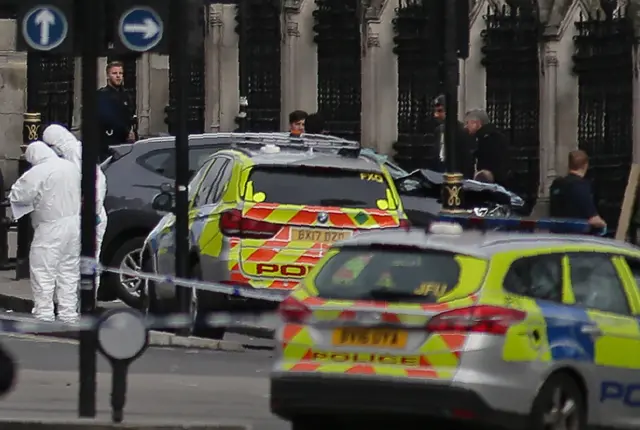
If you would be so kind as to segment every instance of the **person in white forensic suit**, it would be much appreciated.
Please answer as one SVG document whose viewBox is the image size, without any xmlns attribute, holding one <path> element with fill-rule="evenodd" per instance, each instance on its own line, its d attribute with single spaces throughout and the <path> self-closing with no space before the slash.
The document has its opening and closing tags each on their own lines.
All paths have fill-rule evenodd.
<svg viewBox="0 0 640 430">
<path fill-rule="evenodd" d="M 30 281 L 34 297 L 33 313 L 36 318 L 47 321 L 54 321 L 54 293 L 58 303 L 58 318 L 65 323 L 74 323 L 78 321 L 78 291 L 80 276 L 80 216 L 81 193 L 80 186 L 80 173 L 72 162 L 62 159 L 44 142 L 38 140 L 28 145 L 24 157 L 33 166 L 17 180 L 12 187 L 9 195 L 12 211 L 16 219 L 30 212 L 34 233 L 29 255 L 30 271 Z"/>
<path fill-rule="evenodd" d="M 63 126 L 56 124 L 52 124 L 45 128 L 43 135 L 43 141 L 49 145 L 63 158 L 74 163 L 80 173 L 82 172 L 82 143 L 69 131 Z M 104 201 L 106 194 L 106 178 L 101 168 L 97 165 L 96 172 L 96 211 L 98 218 L 96 229 L 96 252 L 95 259 L 99 262 L 101 248 L 103 239 L 107 225 L 107 214 L 104 205 Z M 96 276 L 96 292 L 100 284 L 100 276 Z"/>
</svg>

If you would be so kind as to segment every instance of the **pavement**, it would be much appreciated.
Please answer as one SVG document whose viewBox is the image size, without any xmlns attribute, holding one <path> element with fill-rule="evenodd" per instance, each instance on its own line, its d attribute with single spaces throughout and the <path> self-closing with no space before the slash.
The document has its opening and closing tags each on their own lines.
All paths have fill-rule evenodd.
<svg viewBox="0 0 640 430">
<path fill-rule="evenodd" d="M 174 348 L 151 348 L 130 366 L 128 382 L 127 404 L 125 408 L 125 423 L 161 422 L 165 425 L 201 424 L 213 429 L 237 429 L 239 424 L 262 430 L 284 430 L 289 428 L 287 423 L 272 416 L 269 411 L 269 383 L 268 378 L 272 357 L 272 351 L 255 350 L 240 354 L 222 351 Z M 76 415 L 78 399 L 78 349 L 76 341 L 27 335 L 1 335 L 0 342 L 14 355 L 19 367 L 18 381 L 14 390 L 0 401 L 0 417 L 16 420 L 27 417 L 31 420 L 61 421 L 73 419 Z M 110 369 L 107 361 L 99 355 L 98 360 L 97 418 L 104 421 L 109 419 Z M 5 428 L 0 420 L 0 427 Z"/>
</svg>

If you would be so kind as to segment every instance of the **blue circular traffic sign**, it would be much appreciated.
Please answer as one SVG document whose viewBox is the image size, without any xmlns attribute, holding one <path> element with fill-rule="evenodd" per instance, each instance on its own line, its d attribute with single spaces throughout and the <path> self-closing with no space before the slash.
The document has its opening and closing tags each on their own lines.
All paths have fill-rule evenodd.
<svg viewBox="0 0 640 430">
<path fill-rule="evenodd" d="M 125 47 L 133 51 L 140 52 L 144 52 L 152 49 L 162 40 L 164 28 L 162 20 L 156 11 L 149 7 L 141 6 L 136 6 L 124 12 L 120 18 L 118 28 L 119 36 L 122 43 Z"/>
<path fill-rule="evenodd" d="M 47 5 L 39 5 L 29 10 L 25 15 L 22 21 L 22 32 L 24 39 L 28 46 L 35 50 L 44 51 L 49 51 L 61 45 L 67 37 L 68 31 L 68 22 L 66 17 L 61 10 L 53 6 Z"/>
</svg>

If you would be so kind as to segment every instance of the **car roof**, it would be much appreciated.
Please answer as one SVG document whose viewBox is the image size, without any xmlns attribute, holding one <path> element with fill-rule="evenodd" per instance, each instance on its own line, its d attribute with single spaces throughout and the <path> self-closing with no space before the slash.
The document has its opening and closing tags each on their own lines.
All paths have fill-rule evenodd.
<svg viewBox="0 0 640 430">
<path fill-rule="evenodd" d="M 413 228 L 408 231 L 397 229 L 378 230 L 371 232 L 366 232 L 334 244 L 335 248 L 358 246 L 386 245 L 395 246 L 409 246 L 429 250 L 441 250 L 488 260 L 495 254 L 508 251 L 520 250 L 521 251 L 550 248 L 565 246 L 569 244 L 575 245 L 596 246 L 608 248 L 604 251 L 613 253 L 623 251 L 630 253 L 640 253 L 640 248 L 634 246 L 627 243 L 611 239 L 584 235 L 572 235 L 541 233 L 494 232 L 485 232 L 474 230 L 466 230 L 459 234 L 434 234 L 422 229 Z"/>
<path fill-rule="evenodd" d="M 300 141 L 301 145 L 296 143 L 287 145 L 291 139 L 289 133 L 279 132 L 255 133 L 233 133 L 222 132 L 189 135 L 189 146 L 196 146 L 210 144 L 218 144 L 229 147 L 222 149 L 228 151 L 239 152 L 249 157 L 255 165 L 274 166 L 310 166 L 382 173 L 381 162 L 370 156 L 347 156 L 338 154 L 338 150 L 343 147 L 350 148 L 359 147 L 359 143 L 328 135 L 303 135 Z M 161 136 L 140 140 L 134 145 L 145 151 L 173 147 L 175 140 L 175 136 Z M 281 147 L 279 152 L 269 153 L 262 151 L 262 147 L 272 142 Z M 303 142 L 311 142 L 307 147 Z"/>
</svg>

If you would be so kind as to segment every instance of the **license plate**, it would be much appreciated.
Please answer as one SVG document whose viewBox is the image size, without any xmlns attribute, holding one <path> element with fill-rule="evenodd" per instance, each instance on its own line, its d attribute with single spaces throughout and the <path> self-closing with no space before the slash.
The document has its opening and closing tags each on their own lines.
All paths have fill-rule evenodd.
<svg viewBox="0 0 640 430">
<path fill-rule="evenodd" d="M 334 330 L 332 339 L 335 346 L 353 346 L 374 347 L 397 348 L 404 348 L 406 345 L 408 334 L 406 331 L 387 329 L 374 329 L 352 328 L 342 328 Z"/>
<path fill-rule="evenodd" d="M 352 232 L 348 231 L 323 230 L 321 229 L 312 229 L 292 228 L 292 236 L 291 240 L 296 241 L 306 241 L 320 243 L 325 243 L 329 244 L 350 238 L 352 236 Z"/>
</svg>

